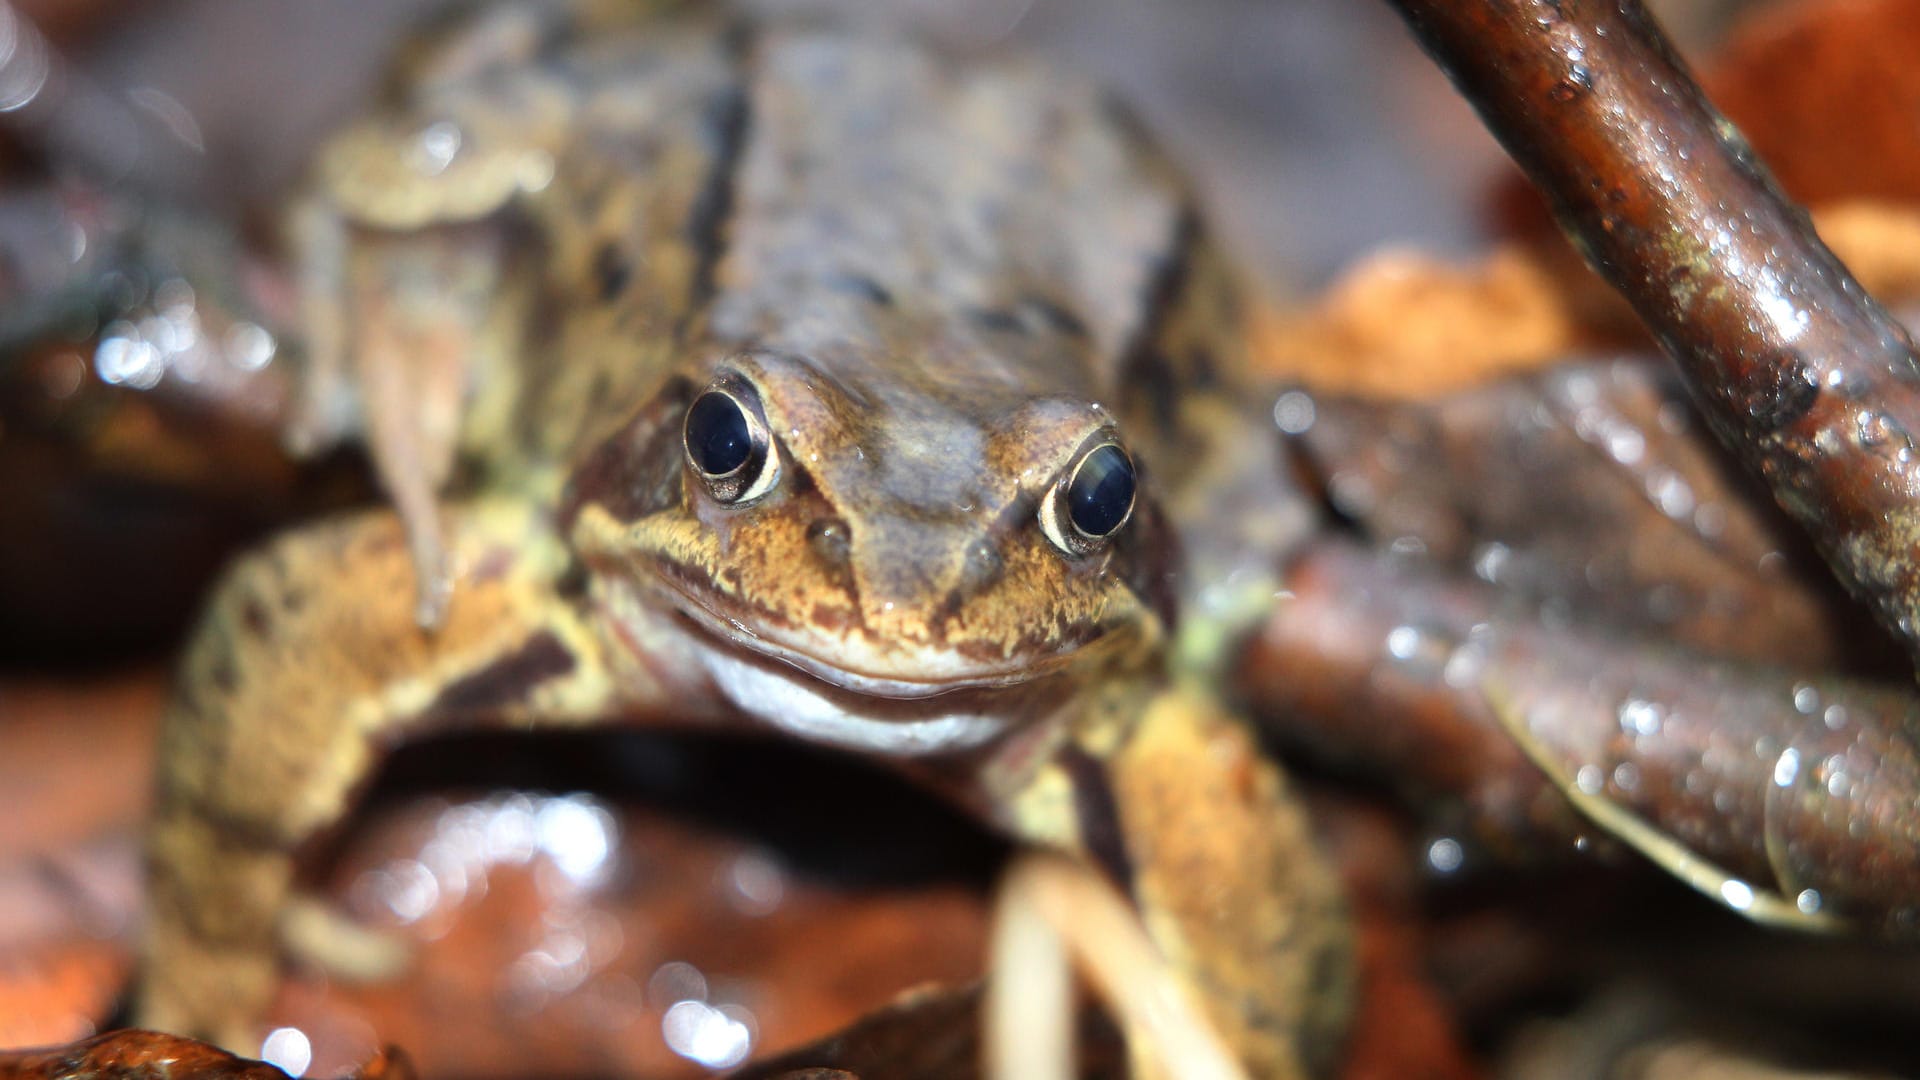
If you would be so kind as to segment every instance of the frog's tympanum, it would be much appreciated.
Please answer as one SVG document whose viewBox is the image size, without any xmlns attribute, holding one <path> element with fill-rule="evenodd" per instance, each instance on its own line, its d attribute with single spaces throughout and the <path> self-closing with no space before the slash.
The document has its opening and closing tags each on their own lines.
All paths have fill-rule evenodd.
<svg viewBox="0 0 1920 1080">
<path fill-rule="evenodd" d="M 1257 1076 L 1301 1076 L 1329 1058 L 1347 993 L 1345 939 L 1337 892 L 1275 770 L 1207 693 L 1240 597 L 1271 597 L 1274 556 L 1302 522 L 1258 400 L 1236 382 L 1242 344 L 1232 278 L 1204 237 L 1178 178 L 1110 104 L 1079 84 L 1018 61 L 960 65 L 899 41 L 811 29 L 599 28 L 587 35 L 509 11 L 414 64 L 385 111 L 330 141 L 292 224 L 310 372 L 303 437 L 364 436 L 396 508 L 304 527 L 247 556 L 226 575 L 191 646 L 165 727 L 142 1022 L 243 1041 L 271 995 L 296 849 L 341 818 L 387 746 L 454 725 L 545 727 L 612 723 L 744 725 L 888 759 L 1022 840 L 1082 854 L 1122 884 L 1174 966 Z"/>
</svg>

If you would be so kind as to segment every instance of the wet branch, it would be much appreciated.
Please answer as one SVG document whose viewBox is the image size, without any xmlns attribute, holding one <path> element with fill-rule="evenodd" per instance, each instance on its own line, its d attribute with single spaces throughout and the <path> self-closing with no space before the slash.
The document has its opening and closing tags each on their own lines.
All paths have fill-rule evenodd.
<svg viewBox="0 0 1920 1080">
<path fill-rule="evenodd" d="M 1626 298 L 1676 361 L 1723 441 L 1768 483 L 1777 499 L 1815 538 L 1833 568 L 1920 659 L 1920 484 L 1913 433 L 1920 432 L 1920 365 L 1905 333 L 1814 235 L 1803 212 L 1785 199 L 1735 129 L 1708 103 L 1638 0 L 1391 0 L 1426 48 L 1551 203 L 1563 228 L 1592 265 Z"/>
</svg>

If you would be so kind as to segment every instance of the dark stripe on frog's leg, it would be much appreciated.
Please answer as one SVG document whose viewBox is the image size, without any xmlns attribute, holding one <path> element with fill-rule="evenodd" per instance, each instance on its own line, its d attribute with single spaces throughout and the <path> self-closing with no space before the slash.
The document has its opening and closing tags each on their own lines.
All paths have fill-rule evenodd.
<svg viewBox="0 0 1920 1080">
<path fill-rule="evenodd" d="M 1070 742 L 1056 752 L 1055 760 L 1071 784 L 1080 840 L 1086 852 L 1117 888 L 1134 901 L 1134 873 L 1110 776 L 1104 762 L 1075 743 Z"/>
<path fill-rule="evenodd" d="M 538 686 L 570 674 L 576 669 L 579 660 L 554 634 L 543 631 L 533 635 L 523 645 L 491 664 L 456 680 L 443 689 L 425 711 L 427 717 L 452 717 L 524 702 Z"/>
<path fill-rule="evenodd" d="M 388 746 L 432 724 L 583 723 L 603 717 L 664 714 L 667 693 L 638 674 L 615 681 L 602 663 L 598 639 L 558 582 L 564 562 L 538 515 L 501 506 L 450 507 L 447 517 L 452 565 L 467 568 L 458 601 L 435 633 L 424 632 L 411 619 L 411 567 L 401 524 L 390 512 L 332 521 L 289 535 L 237 563 L 221 584 L 187 653 L 179 690 L 162 726 L 158 808 L 151 834 L 151 913 L 138 1010 L 142 1022 L 220 1038 L 243 1049 L 277 983 L 278 923 L 290 900 L 296 851 L 346 816 L 354 792 L 370 776 Z"/>
</svg>

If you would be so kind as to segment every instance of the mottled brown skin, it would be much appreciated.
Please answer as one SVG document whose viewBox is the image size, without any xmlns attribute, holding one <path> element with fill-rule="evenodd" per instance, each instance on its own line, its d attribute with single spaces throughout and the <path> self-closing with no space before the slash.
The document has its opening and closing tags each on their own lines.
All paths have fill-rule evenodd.
<svg viewBox="0 0 1920 1080">
<path fill-rule="evenodd" d="M 322 439 L 364 432 L 399 510 L 323 523 L 279 539 L 230 571 L 189 654 L 166 726 L 142 1020 L 245 1045 L 273 984 L 295 850 L 348 811 L 355 790 L 392 742 L 447 724 L 746 723 L 889 757 L 1018 837 L 1083 853 L 1131 888 L 1153 933 L 1257 1076 L 1297 1076 L 1330 1060 L 1346 998 L 1346 936 L 1336 891 L 1273 767 L 1205 694 L 1238 596 L 1271 596 L 1266 570 L 1302 523 L 1262 413 L 1231 393 L 1241 347 L 1230 273 L 1204 244 L 1179 181 L 1093 92 L 1021 63 L 958 67 L 904 44 L 812 30 L 715 33 L 657 27 L 575 41 L 537 22 L 428 62 L 388 114 L 333 143 L 302 219 L 320 395 L 354 387 L 358 412 L 320 401 L 307 414 Z M 718 381 L 758 399 L 781 472 L 764 495 L 728 504 L 689 464 L 682 434 L 688 403 Z M 1067 551 L 1042 522 L 1078 457 L 1103 440 L 1127 446 L 1143 477 L 1131 520 L 1110 539 Z M 408 171 L 436 121 L 458 124 L 458 154 Z M 1215 523 L 1184 564 L 1173 531 L 1186 518 Z M 488 248 L 501 257 L 478 270 L 444 253 Z"/>
</svg>

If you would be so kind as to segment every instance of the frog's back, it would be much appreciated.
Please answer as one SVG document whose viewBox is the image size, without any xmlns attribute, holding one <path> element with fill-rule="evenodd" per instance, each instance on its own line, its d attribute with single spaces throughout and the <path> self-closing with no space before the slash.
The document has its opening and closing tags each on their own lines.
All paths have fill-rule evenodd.
<svg viewBox="0 0 1920 1080">
<path fill-rule="evenodd" d="M 511 371 L 487 373 L 462 441 L 475 454 L 523 453 L 559 464 L 599 439 L 692 352 L 753 346 L 821 358 L 849 385 L 875 394 L 910 383 L 912 396 L 979 411 L 1051 394 L 1101 401 L 1129 413 L 1125 388 L 1185 385 L 1233 340 L 1172 353 L 1160 347 L 1204 258 L 1183 185 L 1119 111 L 1086 84 L 1020 58 L 961 63 L 895 37 L 825 27 L 666 25 L 584 33 L 551 30 L 509 62 L 446 64 L 405 91 L 395 131 L 432 132 L 438 123 L 464 133 L 450 171 L 472 162 L 478 207 L 512 168 L 481 168 L 496 149 L 537 178 L 501 202 L 518 235 L 510 249 L 527 314 Z M 405 185 L 376 176 L 365 198 L 409 207 Z"/>
</svg>

